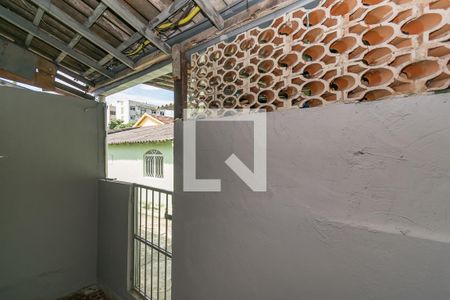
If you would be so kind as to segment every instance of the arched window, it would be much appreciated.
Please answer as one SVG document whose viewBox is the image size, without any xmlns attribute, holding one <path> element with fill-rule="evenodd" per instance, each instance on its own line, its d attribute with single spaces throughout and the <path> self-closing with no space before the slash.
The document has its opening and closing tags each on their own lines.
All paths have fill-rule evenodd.
<svg viewBox="0 0 450 300">
<path fill-rule="evenodd" d="M 163 178 L 164 177 L 163 172 L 163 167 L 164 163 L 163 162 L 164 158 L 162 153 L 160 151 L 156 150 L 151 150 L 147 152 L 146 152 L 144 156 L 144 176 L 149 177 Z"/>
</svg>

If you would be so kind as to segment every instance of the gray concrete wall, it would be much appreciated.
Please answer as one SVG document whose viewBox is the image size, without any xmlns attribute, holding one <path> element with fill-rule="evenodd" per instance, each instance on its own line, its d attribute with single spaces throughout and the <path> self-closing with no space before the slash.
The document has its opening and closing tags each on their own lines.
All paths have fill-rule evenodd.
<svg viewBox="0 0 450 300">
<path fill-rule="evenodd" d="M 254 193 L 223 163 L 214 163 L 225 160 L 233 152 L 252 168 L 252 125 L 220 123 L 198 126 L 198 178 L 222 178 L 222 193 L 182 193 L 181 178 L 181 142 L 175 144 L 175 164 L 174 243 L 174 300 L 213 300 L 372 299 L 450 299 L 450 117 L 450 94 L 443 94 L 356 104 L 339 104 L 305 110 L 280 111 L 268 114 L 268 192 Z M 176 142 L 181 138 L 182 128 L 179 122 L 176 127 Z"/>
<path fill-rule="evenodd" d="M 115 181 L 101 181 L 99 184 L 99 215 L 98 268 L 98 283 L 106 292 L 117 299 L 133 299 L 129 293 L 130 285 L 130 267 L 132 266 L 131 257 L 130 233 L 132 232 L 132 207 L 131 198 L 132 184 Z"/>
<path fill-rule="evenodd" d="M 92 101 L 34 92 L 12 88 L 0 87 L 0 235 L 1 239 L 0 256 L 0 300 L 54 299 L 96 282 L 97 232 L 97 180 L 104 177 L 104 105 Z"/>
</svg>

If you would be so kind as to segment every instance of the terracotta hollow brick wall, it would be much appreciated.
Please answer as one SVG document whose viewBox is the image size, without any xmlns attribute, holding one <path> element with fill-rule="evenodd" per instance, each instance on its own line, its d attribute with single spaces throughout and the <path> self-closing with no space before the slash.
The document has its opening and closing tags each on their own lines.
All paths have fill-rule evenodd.
<svg viewBox="0 0 450 300">
<path fill-rule="evenodd" d="M 191 60 L 190 97 L 196 107 L 221 108 L 227 109 L 253 107 L 271 111 L 281 108 L 298 107 L 303 108 L 341 102 L 373 101 L 394 95 L 416 94 L 449 88 L 450 80 L 450 0 L 422 1 L 398 0 L 394 1 L 372 0 L 329 0 L 312 10 L 299 9 L 276 19 L 267 28 L 254 28 L 237 36 L 231 43 L 222 42 L 208 48 L 205 52 L 192 54 Z"/>
</svg>

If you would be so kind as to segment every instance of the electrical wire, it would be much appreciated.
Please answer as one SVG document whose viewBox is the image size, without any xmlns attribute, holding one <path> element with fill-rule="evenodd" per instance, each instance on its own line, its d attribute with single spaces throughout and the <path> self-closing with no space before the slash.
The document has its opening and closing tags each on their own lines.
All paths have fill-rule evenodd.
<svg viewBox="0 0 450 300">
<path fill-rule="evenodd" d="M 189 23 L 201 10 L 200 6 L 195 6 L 189 10 L 186 10 L 186 11 L 180 19 L 175 22 L 170 21 L 162 24 L 157 27 L 158 30 L 162 31 L 176 27 L 180 27 L 185 25 Z"/>
<path fill-rule="evenodd" d="M 191 22 L 197 15 L 201 10 L 200 6 L 189 4 L 183 8 L 184 10 L 180 17 L 175 21 L 169 21 L 162 24 L 156 27 L 156 29 L 159 33 L 167 38 L 173 33 L 180 27 L 184 26 Z M 151 43 L 149 40 L 145 39 L 134 49 L 124 54 L 128 56 L 135 56 L 143 52 L 146 47 Z"/>
<path fill-rule="evenodd" d="M 143 51 L 145 47 L 152 43 L 149 40 L 145 39 L 144 39 L 135 49 L 130 51 L 126 53 L 124 53 L 128 56 L 134 56 L 138 54 L 142 51 Z"/>
</svg>

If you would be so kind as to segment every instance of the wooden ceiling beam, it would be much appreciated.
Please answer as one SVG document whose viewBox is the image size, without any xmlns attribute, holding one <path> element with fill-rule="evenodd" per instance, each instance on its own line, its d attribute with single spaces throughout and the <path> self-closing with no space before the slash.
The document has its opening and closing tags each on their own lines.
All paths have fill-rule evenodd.
<svg viewBox="0 0 450 300">
<path fill-rule="evenodd" d="M 93 12 L 92 14 L 84 24 L 85 27 L 89 28 L 94 24 L 107 8 L 103 3 L 99 3 L 99 4 Z M 72 48 L 74 48 L 79 41 L 83 37 L 79 34 L 77 34 L 71 41 L 68 46 Z M 58 63 L 62 61 L 68 53 L 62 52 L 57 58 L 56 60 Z"/>
<path fill-rule="evenodd" d="M 166 20 L 176 12 L 185 6 L 190 0 L 175 0 L 174 2 L 163 10 L 154 18 L 148 23 L 147 28 L 151 30 Z"/>
<path fill-rule="evenodd" d="M 11 23 L 16 26 L 30 34 L 38 38 L 57 49 L 61 51 L 65 52 L 76 60 L 92 68 L 109 78 L 114 78 L 114 74 L 104 68 L 99 64 L 91 58 L 69 47 L 63 42 L 44 31 L 39 28 L 24 18 L 14 13 L 8 9 L 0 5 L 0 17 Z"/>
<path fill-rule="evenodd" d="M 140 40 L 142 37 L 141 33 L 136 32 L 128 39 L 119 45 L 117 48 L 118 51 L 122 51 L 129 47 L 133 44 Z M 104 65 L 112 59 L 114 57 L 110 54 L 108 54 L 104 57 L 98 62 L 100 65 Z M 95 69 L 91 68 L 90 69 L 86 71 L 83 75 L 83 76 L 87 76 L 89 75 L 95 71 Z M 140 68 L 138 64 L 137 63 L 135 69 L 136 69 Z"/>
<path fill-rule="evenodd" d="M 13 42 L 4 39 L 0 39 L 0 49 L 2 49 L 0 56 L 0 76 L 8 79 L 39 87 L 45 90 L 54 90 L 54 80 L 57 70 L 57 68 L 55 64 L 28 50 L 19 46 Z"/>
<path fill-rule="evenodd" d="M 95 101 L 95 97 L 91 95 L 84 92 L 78 90 L 67 85 L 57 82 L 55 82 L 55 87 L 57 91 L 66 95 L 74 96 L 90 100 Z"/>
<path fill-rule="evenodd" d="M 224 20 L 220 14 L 214 7 L 211 2 L 210 0 L 194 0 L 201 9 L 205 15 L 217 29 L 222 30 L 224 29 Z"/>
<path fill-rule="evenodd" d="M 151 4 L 157 9 L 161 12 L 161 11 L 165 9 L 168 5 L 164 1 L 160 0 L 151 0 Z"/>
<path fill-rule="evenodd" d="M 63 23 L 94 44 L 106 51 L 112 55 L 117 59 L 129 67 L 133 69 L 134 65 L 133 61 L 116 49 L 111 45 L 91 31 L 90 28 L 80 23 L 74 19 L 69 15 L 59 8 L 50 2 L 50 0 L 29 0 L 43 9 L 47 13 L 58 19 Z"/>
<path fill-rule="evenodd" d="M 171 91 L 175 90 L 173 86 L 162 85 L 157 83 L 150 82 L 148 82 L 144 84 L 151 86 L 152 86 L 163 89 Z"/>
<path fill-rule="evenodd" d="M 84 92 L 87 92 L 88 88 L 88 87 L 72 80 L 63 75 L 57 73 L 55 77 L 55 79 L 57 79 L 68 84 L 81 90 Z"/>
<path fill-rule="evenodd" d="M 173 79 L 172 81 L 164 80 L 159 80 L 159 78 L 155 78 L 157 79 L 154 79 L 148 82 L 152 83 L 156 83 L 162 85 L 169 86 L 173 87 L 174 85 Z"/>
<path fill-rule="evenodd" d="M 39 26 L 39 25 L 44 14 L 44 11 L 40 8 L 38 8 L 36 14 L 34 18 L 33 23 L 35 26 Z M 26 38 L 25 45 L 28 48 L 30 45 L 33 38 L 33 36 L 32 34 L 28 34 Z"/>
<path fill-rule="evenodd" d="M 140 73 L 144 70 L 165 60 L 170 59 L 170 57 L 158 50 L 149 54 L 138 60 L 136 64 L 137 66 L 135 70 L 130 70 L 128 69 L 115 73 L 115 77 L 113 80 L 107 79 L 96 82 L 94 87 L 92 88 L 91 92 L 95 92 L 97 89 L 101 89 L 106 86 L 110 86 L 112 84 L 117 81 L 124 81 L 125 78 L 133 78 L 135 74 Z"/>
<path fill-rule="evenodd" d="M 224 23 L 224 29 L 220 30 L 214 27 L 209 28 L 194 36 L 181 42 L 181 47 L 182 51 L 188 51 L 195 46 L 199 45 L 215 38 L 233 31 L 246 24 L 273 13 L 278 10 L 288 6 L 300 0 L 261 0 L 261 1 L 248 7 L 248 8 L 226 19 Z"/>
<path fill-rule="evenodd" d="M 94 86 L 94 84 L 92 81 L 88 80 L 84 77 L 77 73 L 73 71 L 68 69 L 65 67 L 61 65 L 58 66 L 58 71 L 59 71 L 73 78 L 75 79 L 73 80 L 79 81 L 90 87 Z"/>
<path fill-rule="evenodd" d="M 109 8 L 115 12 L 126 21 L 137 31 L 140 33 L 156 46 L 160 50 L 167 54 L 171 54 L 171 48 L 168 44 L 163 41 L 154 33 L 152 29 L 148 28 L 147 25 L 131 12 L 129 6 L 121 0 L 102 0 Z M 34 0 L 32 1 L 38 1 Z"/>
</svg>

